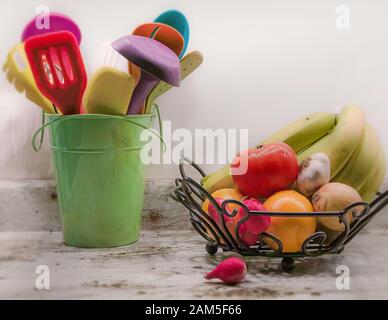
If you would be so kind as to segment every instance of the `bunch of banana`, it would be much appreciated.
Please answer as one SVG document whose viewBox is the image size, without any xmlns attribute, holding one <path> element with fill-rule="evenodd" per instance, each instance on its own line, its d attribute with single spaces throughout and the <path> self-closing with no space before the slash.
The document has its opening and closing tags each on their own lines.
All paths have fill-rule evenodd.
<svg viewBox="0 0 388 320">
<path fill-rule="evenodd" d="M 327 154 L 331 162 L 331 181 L 344 183 L 351 186 L 359 192 L 364 201 L 370 201 L 374 198 L 384 179 L 386 161 L 377 134 L 371 125 L 366 124 L 364 112 L 360 108 L 353 106 L 347 106 L 337 115 L 325 112 L 313 113 L 295 121 L 261 142 L 260 144 L 266 144 L 281 141 L 290 145 L 297 154 L 299 162 L 316 153 L 321 152 Z M 230 166 L 228 165 L 202 179 L 202 185 L 210 192 L 223 188 L 233 187 L 233 180 L 230 173 Z"/>
</svg>

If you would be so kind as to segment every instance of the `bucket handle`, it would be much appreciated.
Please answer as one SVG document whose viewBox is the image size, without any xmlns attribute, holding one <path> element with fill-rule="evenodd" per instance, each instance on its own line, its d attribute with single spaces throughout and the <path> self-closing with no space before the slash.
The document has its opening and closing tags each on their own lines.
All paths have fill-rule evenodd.
<svg viewBox="0 0 388 320">
<path fill-rule="evenodd" d="M 160 134 L 157 133 L 153 130 L 122 116 L 118 116 L 101 114 L 95 114 L 96 118 L 104 119 L 115 119 L 127 122 L 142 128 L 149 131 L 159 139 L 160 141 L 163 152 L 166 150 L 166 144 L 162 137 L 163 137 L 163 128 L 159 109 L 158 105 L 154 103 L 154 113 L 157 115 Z M 80 116 L 77 115 L 62 116 L 48 122 L 45 122 L 45 113 L 46 112 L 42 111 L 42 123 L 41 127 L 36 130 L 32 137 L 32 146 L 35 152 L 39 152 L 42 148 L 44 137 L 44 132 L 45 128 L 49 126 L 58 121 L 62 121 Z M 36 142 L 36 138 L 40 133 L 40 140 L 38 148 Z"/>
</svg>

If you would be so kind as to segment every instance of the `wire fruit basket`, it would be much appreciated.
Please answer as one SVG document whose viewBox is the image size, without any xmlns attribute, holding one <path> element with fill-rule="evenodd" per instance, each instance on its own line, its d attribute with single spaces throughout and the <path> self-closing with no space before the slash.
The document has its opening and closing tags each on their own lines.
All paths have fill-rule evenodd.
<svg viewBox="0 0 388 320">
<path fill-rule="evenodd" d="M 195 230 L 207 241 L 206 250 L 210 255 L 215 255 L 220 249 L 237 253 L 244 256 L 256 256 L 281 258 L 281 266 L 283 270 L 288 272 L 294 270 L 295 258 L 316 257 L 328 254 L 340 254 L 346 246 L 388 203 L 388 191 L 379 194 L 371 203 L 361 202 L 354 203 L 342 211 L 328 212 L 302 212 L 298 213 L 250 211 L 242 202 L 235 200 L 225 200 L 220 207 L 214 198 L 197 181 L 186 175 L 185 165 L 190 165 L 196 169 L 202 177 L 206 176 L 205 172 L 194 162 L 186 158 L 182 158 L 179 165 L 181 177 L 175 180 L 176 186 L 171 195 L 174 200 L 182 204 L 189 210 L 191 223 Z M 283 252 L 283 245 L 281 240 L 274 235 L 266 232 L 259 234 L 256 244 L 248 246 L 242 241 L 239 235 L 239 229 L 242 224 L 247 221 L 250 215 L 257 215 L 275 217 L 337 217 L 343 226 L 343 231 L 336 233 L 334 237 L 331 233 L 323 230 L 317 231 L 304 240 L 299 252 Z M 226 224 L 225 217 L 234 217 L 239 210 L 235 209 L 231 212 L 227 208 L 230 203 L 243 209 L 244 213 L 235 225 L 234 237 Z M 202 204 L 207 198 L 213 205 L 220 219 L 218 224 L 211 216 L 202 209 Z M 351 222 L 347 221 L 350 214 L 353 218 Z M 267 244 L 272 241 L 271 247 Z"/>
</svg>

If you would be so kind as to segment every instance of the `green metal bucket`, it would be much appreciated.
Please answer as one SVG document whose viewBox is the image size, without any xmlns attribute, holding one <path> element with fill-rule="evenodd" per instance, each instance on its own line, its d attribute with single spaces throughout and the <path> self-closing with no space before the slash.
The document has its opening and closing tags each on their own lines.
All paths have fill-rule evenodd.
<svg viewBox="0 0 388 320">
<path fill-rule="evenodd" d="M 38 150 L 35 144 L 36 137 L 48 126 L 49 130 L 53 160 L 56 176 L 57 190 L 62 224 L 64 243 L 71 246 L 90 248 L 102 248 L 122 246 L 130 244 L 138 240 L 141 226 L 141 215 L 143 207 L 145 183 L 145 166 L 140 159 L 140 152 L 144 142 L 139 141 L 142 130 L 151 128 L 156 114 L 149 114 L 134 116 L 117 116 L 89 114 L 65 116 L 45 114 L 49 121 L 42 126 L 35 134 L 33 138 L 33 148 Z"/>
</svg>

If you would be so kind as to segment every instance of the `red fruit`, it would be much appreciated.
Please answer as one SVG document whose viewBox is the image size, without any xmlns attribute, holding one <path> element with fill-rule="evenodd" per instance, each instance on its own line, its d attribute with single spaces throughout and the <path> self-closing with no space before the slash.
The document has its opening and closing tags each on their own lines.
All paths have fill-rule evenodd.
<svg viewBox="0 0 388 320">
<path fill-rule="evenodd" d="M 242 193 L 254 198 L 266 198 L 278 191 L 289 189 L 292 185 L 297 177 L 298 173 L 298 161 L 295 152 L 285 143 L 280 142 L 261 146 L 255 149 L 249 149 L 237 155 L 234 160 L 231 166 L 231 170 L 234 182 L 238 190 Z M 247 165 L 247 169 L 245 173 L 241 174 L 241 170 L 240 165 L 243 166 Z"/>
<path fill-rule="evenodd" d="M 214 205 L 210 202 L 209 206 L 208 207 L 208 212 L 215 222 L 220 226 L 221 226 L 222 222 L 218 212 Z M 222 203 L 226 200 L 219 198 L 214 198 L 219 206 L 220 207 L 222 207 Z M 230 217 L 225 214 L 224 215 L 224 219 L 226 223 L 232 220 L 234 219 Z M 227 206 L 225 208 L 229 214 L 229 212 Z"/>
<path fill-rule="evenodd" d="M 258 240 L 260 234 L 268 229 L 271 223 L 271 217 L 268 216 L 250 215 L 247 221 L 242 224 L 239 228 L 239 236 L 242 241 L 248 246 L 254 245 Z M 250 211 L 267 211 L 260 201 L 253 199 L 246 199 L 243 202 L 247 207 Z M 248 213 L 242 208 L 240 208 L 238 213 L 236 216 L 236 223 L 245 217 Z"/>
<path fill-rule="evenodd" d="M 232 257 L 224 260 L 214 269 L 209 273 L 205 275 L 205 279 L 211 279 L 216 278 L 222 280 L 225 284 L 230 285 L 237 284 L 244 280 L 247 272 L 247 268 L 245 262 L 241 259 L 236 257 Z"/>
</svg>

